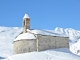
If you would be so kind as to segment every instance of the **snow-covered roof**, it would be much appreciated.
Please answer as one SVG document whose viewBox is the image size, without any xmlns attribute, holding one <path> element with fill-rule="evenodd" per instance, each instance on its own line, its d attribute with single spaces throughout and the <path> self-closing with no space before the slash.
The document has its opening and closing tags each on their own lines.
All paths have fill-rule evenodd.
<svg viewBox="0 0 80 60">
<path fill-rule="evenodd" d="M 52 30 L 45 30 L 35 29 L 31 30 L 27 29 L 27 31 L 28 33 L 24 33 L 19 35 L 14 41 L 24 39 L 35 39 L 37 38 L 33 35 L 36 34 L 47 35 L 54 36 L 67 37 L 69 37 L 65 35 L 61 32 L 56 31 Z M 29 33 L 29 32 L 30 32 L 31 33 Z"/>
<path fill-rule="evenodd" d="M 29 30 L 31 33 L 44 35 L 56 36 L 67 37 L 69 36 L 67 36 L 61 32 L 56 31 L 52 30 L 45 30 L 35 29 L 33 30 Z M 28 31 L 28 30 L 27 29 L 27 31 Z"/>
<path fill-rule="evenodd" d="M 28 14 L 25 14 L 23 18 L 24 19 L 25 18 L 29 18 Z"/>
<path fill-rule="evenodd" d="M 24 34 L 20 34 L 14 41 L 20 40 L 23 39 L 35 39 L 37 38 L 33 35 L 35 34 L 27 33 L 22 33 Z"/>
</svg>

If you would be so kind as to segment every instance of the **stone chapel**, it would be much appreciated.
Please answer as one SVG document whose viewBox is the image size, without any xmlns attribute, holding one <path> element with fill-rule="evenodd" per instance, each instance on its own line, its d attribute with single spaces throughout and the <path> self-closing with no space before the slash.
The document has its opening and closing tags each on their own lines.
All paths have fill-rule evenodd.
<svg viewBox="0 0 80 60">
<path fill-rule="evenodd" d="M 69 38 L 68 37 L 56 35 L 52 32 L 43 30 L 35 29 L 30 29 L 30 16 L 29 18 L 28 14 L 25 14 L 23 18 L 23 23 L 22 21 L 23 28 L 22 26 L 23 30 L 15 39 L 13 43 L 13 53 L 15 54 L 19 54 L 23 53 L 32 52 L 36 51 L 36 52 L 50 49 L 63 48 L 69 48 Z"/>
</svg>

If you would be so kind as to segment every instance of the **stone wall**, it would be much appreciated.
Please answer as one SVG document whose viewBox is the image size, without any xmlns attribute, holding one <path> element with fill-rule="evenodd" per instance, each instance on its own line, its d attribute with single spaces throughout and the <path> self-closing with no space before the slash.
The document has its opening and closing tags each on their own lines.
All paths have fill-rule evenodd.
<svg viewBox="0 0 80 60">
<path fill-rule="evenodd" d="M 68 37 L 64 37 L 52 36 L 41 35 L 37 35 L 38 45 L 38 51 L 40 51 L 54 48 L 69 48 L 69 41 Z"/>
<path fill-rule="evenodd" d="M 34 39 L 35 40 L 31 39 L 26 40 L 28 39 L 24 40 L 14 41 L 14 45 L 13 50 L 14 48 L 14 54 L 18 54 L 25 53 L 29 52 L 36 51 L 36 40 Z"/>
<path fill-rule="evenodd" d="M 29 40 L 25 39 L 27 40 L 23 39 L 25 40 L 14 41 L 14 45 L 13 50 L 14 48 L 14 54 L 18 54 L 30 52 L 37 51 L 41 51 L 55 48 L 69 48 L 69 38 L 67 37 L 51 36 L 47 35 L 34 35 L 38 38 L 34 39 L 27 39 Z"/>
</svg>

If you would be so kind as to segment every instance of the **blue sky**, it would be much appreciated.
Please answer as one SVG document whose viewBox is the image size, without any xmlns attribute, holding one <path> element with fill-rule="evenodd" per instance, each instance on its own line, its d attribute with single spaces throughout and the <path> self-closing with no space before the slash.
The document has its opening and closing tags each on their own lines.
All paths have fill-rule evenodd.
<svg viewBox="0 0 80 60">
<path fill-rule="evenodd" d="M 25 13 L 27 13 L 29 15 L 31 23 L 31 29 L 37 28 L 40 29 L 55 29 L 56 27 L 67 28 L 71 28 L 75 29 L 80 30 L 80 0 L 0 0 L 0 26 L 13 27 L 22 27 L 22 19 Z"/>
</svg>

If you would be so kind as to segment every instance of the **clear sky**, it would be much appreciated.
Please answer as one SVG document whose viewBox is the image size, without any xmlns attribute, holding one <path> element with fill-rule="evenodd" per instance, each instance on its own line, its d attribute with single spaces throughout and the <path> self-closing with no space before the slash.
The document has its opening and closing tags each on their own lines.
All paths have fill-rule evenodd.
<svg viewBox="0 0 80 60">
<path fill-rule="evenodd" d="M 31 23 L 31 29 L 37 28 L 40 29 L 55 29 L 56 27 L 67 28 L 71 28 L 75 29 L 80 30 L 80 0 L 0 0 L 0 26 L 13 27 L 22 27 L 22 19 L 25 13 L 27 13 L 29 15 Z"/>
</svg>

